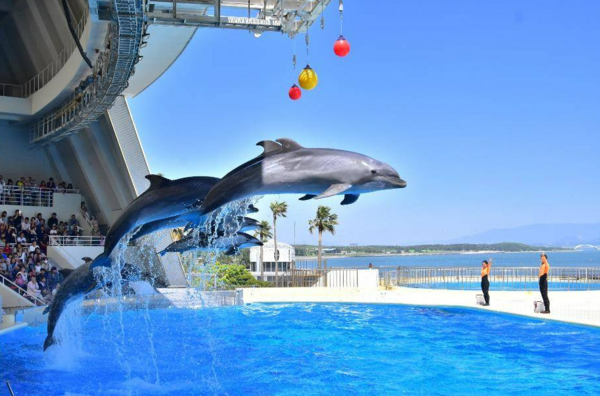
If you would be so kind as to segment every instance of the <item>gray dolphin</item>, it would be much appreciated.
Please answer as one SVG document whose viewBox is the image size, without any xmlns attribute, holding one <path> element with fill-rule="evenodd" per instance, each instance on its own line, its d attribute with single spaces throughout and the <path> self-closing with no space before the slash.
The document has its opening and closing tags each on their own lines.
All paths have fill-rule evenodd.
<svg viewBox="0 0 600 396">
<path fill-rule="evenodd" d="M 201 227 L 208 219 L 208 216 L 203 214 L 199 209 L 196 209 L 179 215 L 151 222 L 145 224 L 132 236 L 131 241 L 134 241 L 142 237 L 161 230 L 171 229 L 184 227 L 187 229 L 193 229 Z M 251 218 L 239 216 L 232 212 L 228 212 L 221 219 L 218 214 L 213 217 L 217 220 L 212 220 L 212 223 L 219 222 L 219 226 L 238 231 L 247 231 L 259 228 L 259 222 Z M 255 208 L 250 204 L 246 210 L 251 213 Z M 216 227 L 213 223 L 212 228 Z M 234 227 L 240 227 L 237 229 Z"/>
<path fill-rule="evenodd" d="M 47 328 L 47 336 L 44 343 L 44 351 L 56 342 L 53 336 L 56 325 L 65 307 L 73 300 L 93 290 L 96 285 L 96 280 L 91 267 L 94 261 L 88 260 L 82 265 L 70 273 L 61 284 L 51 304 L 43 313 L 49 313 Z"/>
<path fill-rule="evenodd" d="M 299 200 L 318 199 L 344 194 L 342 205 L 354 203 L 358 199 L 360 194 L 381 190 L 407 187 L 406 183 L 391 166 L 362 154 L 334 149 L 305 148 L 290 139 L 282 138 L 275 141 L 263 141 L 256 144 L 264 147 L 264 152 L 257 157 L 241 165 L 225 176 L 210 191 L 201 206 L 202 213 L 208 213 L 230 202 L 255 195 L 274 194 L 306 194 Z"/>
<path fill-rule="evenodd" d="M 47 329 L 47 337 L 44 344 L 44 351 L 56 342 L 53 336 L 56 325 L 62 313 L 67 305 L 72 301 L 104 285 L 110 285 L 98 280 L 94 274 L 92 267 L 93 260 L 88 257 L 83 257 L 85 263 L 76 269 L 71 271 L 61 284 L 57 292 L 51 305 L 46 308 L 43 313 L 45 314 L 49 313 Z M 143 272 L 138 266 L 126 263 L 121 271 L 122 279 L 127 282 L 141 280 L 152 280 L 152 276 Z"/>
<path fill-rule="evenodd" d="M 179 215 L 194 209 L 198 209 L 203 199 L 211 188 L 218 182 L 219 178 L 207 177 L 190 177 L 174 180 L 170 180 L 158 175 L 149 175 L 145 177 L 151 182 L 150 188 L 129 204 L 109 230 L 106 237 L 104 252 L 95 259 L 92 268 L 111 265 L 110 255 L 124 236 L 147 223 Z"/>
<path fill-rule="evenodd" d="M 210 234 L 202 233 L 196 239 L 193 235 L 189 235 L 180 240 L 173 243 L 159 253 L 162 255 L 171 252 L 183 253 L 189 251 L 202 251 L 219 250 L 224 251 L 228 255 L 234 254 L 241 249 L 256 246 L 261 246 L 262 242 L 250 235 L 242 232 L 239 232 L 232 235 L 227 235 L 214 237 Z"/>
</svg>

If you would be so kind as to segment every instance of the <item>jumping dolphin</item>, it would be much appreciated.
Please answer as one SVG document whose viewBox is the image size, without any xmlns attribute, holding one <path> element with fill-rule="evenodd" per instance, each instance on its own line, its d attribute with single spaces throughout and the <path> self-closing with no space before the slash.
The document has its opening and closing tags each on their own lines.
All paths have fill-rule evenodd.
<svg viewBox="0 0 600 396">
<path fill-rule="evenodd" d="M 49 313 L 47 329 L 47 337 L 44 344 L 44 351 L 55 342 L 53 335 L 59 319 L 66 306 L 72 301 L 104 285 L 110 287 L 110 282 L 105 283 L 97 279 L 91 266 L 94 260 L 88 257 L 83 257 L 85 263 L 76 269 L 71 271 L 61 284 L 53 300 L 52 304 L 45 309 L 43 313 L 45 314 Z M 126 263 L 121 270 L 121 276 L 124 281 L 151 280 L 152 276 L 143 272 L 138 266 Z"/>
<path fill-rule="evenodd" d="M 235 254 L 238 250 L 254 246 L 262 246 L 262 242 L 250 235 L 242 232 L 238 232 L 230 236 L 219 236 L 213 239 L 211 234 L 200 233 L 198 239 L 190 235 L 167 246 L 160 254 L 163 255 L 169 252 L 176 252 L 181 253 L 194 250 L 203 251 L 209 251 L 214 249 L 224 251 L 226 255 Z"/>
<path fill-rule="evenodd" d="M 63 281 L 54 297 L 52 304 L 43 313 L 49 313 L 47 328 L 47 337 L 44 343 L 44 351 L 56 342 L 53 336 L 56 325 L 65 307 L 73 300 L 93 290 L 96 285 L 95 277 L 91 267 L 94 261 L 88 260 L 82 265 L 70 273 Z"/>
<path fill-rule="evenodd" d="M 209 192 L 200 208 L 203 213 L 208 213 L 230 202 L 255 195 L 274 194 L 306 194 L 299 200 L 318 199 L 344 194 L 342 205 L 354 203 L 361 194 L 380 190 L 406 187 L 406 183 L 391 166 L 369 157 L 357 153 L 333 149 L 305 148 L 290 139 L 282 138 L 275 141 L 263 141 L 256 143 L 265 149 L 261 155 L 241 165 L 222 178 Z"/>
<path fill-rule="evenodd" d="M 201 227 L 202 224 L 208 220 L 208 216 L 202 214 L 200 210 L 196 209 L 179 215 L 147 223 L 140 228 L 130 240 L 133 241 L 145 236 L 161 230 L 178 228 L 183 227 L 187 229 L 193 229 Z M 238 231 L 247 231 L 259 228 L 259 222 L 254 219 L 236 215 L 235 213 L 229 212 L 221 218 L 217 215 L 211 223 L 213 228 L 216 226 L 212 223 L 219 222 L 219 226 Z M 254 209 L 250 204 L 247 209 L 248 213 Z"/>
<path fill-rule="evenodd" d="M 151 183 L 150 187 L 130 204 L 126 208 L 109 230 L 105 240 L 104 252 L 95 259 L 92 268 L 111 265 L 110 255 L 123 237 L 127 234 L 147 223 L 179 215 L 191 210 L 198 209 L 203 199 L 211 188 L 218 182 L 219 178 L 205 177 L 191 177 L 174 180 L 170 180 L 158 175 L 147 175 L 146 177 Z"/>
</svg>

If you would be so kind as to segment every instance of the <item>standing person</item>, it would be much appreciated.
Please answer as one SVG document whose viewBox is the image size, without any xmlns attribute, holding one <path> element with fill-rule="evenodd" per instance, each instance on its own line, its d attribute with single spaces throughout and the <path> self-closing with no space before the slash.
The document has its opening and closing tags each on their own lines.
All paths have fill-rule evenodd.
<svg viewBox="0 0 600 396">
<path fill-rule="evenodd" d="M 482 262 L 481 277 L 481 287 L 484 297 L 485 302 L 484 306 L 490 306 L 489 286 L 490 287 L 489 277 L 492 263 L 491 257 L 489 260 L 485 260 Z"/>
<path fill-rule="evenodd" d="M 548 279 L 549 271 L 550 267 L 547 259 L 547 255 L 543 252 L 540 257 L 541 261 L 539 272 L 539 286 L 543 301 L 545 310 L 540 313 L 546 314 L 550 314 L 550 302 L 548 296 Z"/>
</svg>

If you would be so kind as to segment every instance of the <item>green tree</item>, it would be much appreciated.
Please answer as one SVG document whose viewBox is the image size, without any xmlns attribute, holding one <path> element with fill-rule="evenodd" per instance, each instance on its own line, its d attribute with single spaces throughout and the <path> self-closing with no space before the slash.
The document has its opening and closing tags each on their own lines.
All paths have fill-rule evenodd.
<svg viewBox="0 0 600 396">
<path fill-rule="evenodd" d="M 330 232 L 331 234 L 335 234 L 335 226 L 338 225 L 338 218 L 337 214 L 331 213 L 331 208 L 324 206 L 319 206 L 317 210 L 316 216 L 313 220 L 309 220 L 309 231 L 312 235 L 316 229 L 318 232 L 318 268 L 321 269 L 322 267 L 322 236 L 323 232 Z"/>
<path fill-rule="evenodd" d="M 272 237 L 271 227 L 267 220 L 262 220 L 259 225 L 259 229 L 256 230 L 254 234 L 255 237 L 259 238 L 260 241 L 264 243 L 268 241 L 269 238 L 273 238 Z M 261 270 L 260 279 L 264 282 L 264 268 L 263 264 L 264 260 L 264 252 L 262 244 L 260 247 L 260 266 Z"/>
<path fill-rule="evenodd" d="M 274 247 L 275 268 L 275 272 L 276 285 L 278 281 L 278 263 L 279 255 L 277 241 L 277 228 L 276 223 L 278 217 L 286 217 L 288 206 L 286 202 L 279 202 L 275 201 L 270 204 L 270 208 L 272 212 L 273 216 L 273 225 Z"/>
</svg>

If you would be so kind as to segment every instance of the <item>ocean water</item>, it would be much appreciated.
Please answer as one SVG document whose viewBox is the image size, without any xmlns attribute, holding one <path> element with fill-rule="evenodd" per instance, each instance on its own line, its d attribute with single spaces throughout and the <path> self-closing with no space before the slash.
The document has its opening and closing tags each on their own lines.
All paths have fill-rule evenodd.
<svg viewBox="0 0 600 396">
<path fill-rule="evenodd" d="M 132 311 L 107 315 L 93 314 L 82 319 L 74 342 L 42 352 L 45 328 L 29 328 L 0 337 L 0 381 L 10 380 L 17 396 L 90 395 L 392 395 L 528 395 L 600 395 L 600 330 L 591 328 L 466 309 L 429 308 L 410 306 L 343 304 L 259 304 L 250 306 L 192 310 L 176 309 Z M 0 395 L 8 394 L 4 388 L 0 388 Z"/>
<path fill-rule="evenodd" d="M 538 267 L 540 254 L 536 252 L 526 253 L 456 254 L 407 256 L 375 256 L 335 258 L 327 260 L 329 267 L 367 267 L 370 262 L 376 267 L 391 266 L 437 267 L 464 267 L 481 266 L 481 262 L 491 257 L 494 261 L 494 267 Z M 559 252 L 548 252 L 549 262 L 553 267 L 600 267 L 600 251 L 587 250 L 585 251 Z"/>
</svg>

